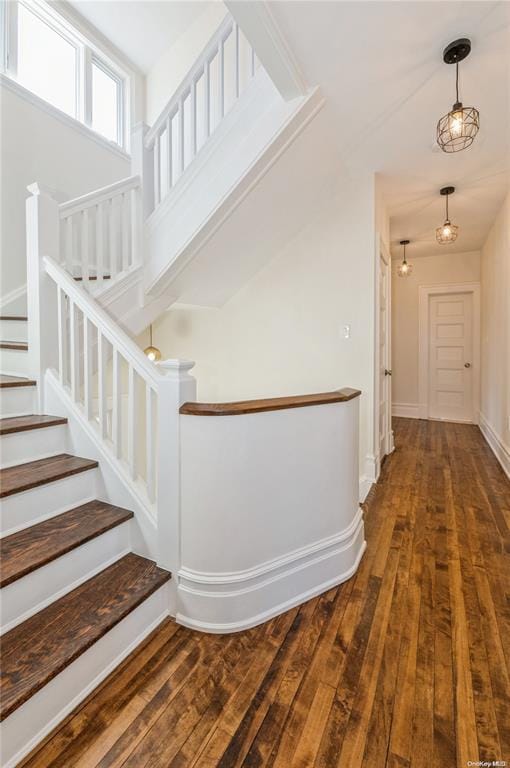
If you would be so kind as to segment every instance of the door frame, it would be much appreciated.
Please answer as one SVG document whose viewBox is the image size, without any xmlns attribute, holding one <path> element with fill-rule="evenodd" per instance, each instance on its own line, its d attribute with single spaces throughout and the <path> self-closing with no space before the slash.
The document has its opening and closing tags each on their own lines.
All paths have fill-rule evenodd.
<svg viewBox="0 0 510 768">
<path fill-rule="evenodd" d="M 472 294 L 473 300 L 473 387 L 472 391 L 473 403 L 473 423 L 478 424 L 480 404 L 480 282 L 465 282 L 463 283 L 450 283 L 419 286 L 419 324 L 418 345 L 419 367 L 419 401 L 418 418 L 423 419 L 429 419 L 429 313 L 430 297 L 435 295 L 456 294 Z"/>
<path fill-rule="evenodd" d="M 379 234 L 376 239 L 377 246 L 376 253 L 375 298 L 375 328 L 374 349 L 375 353 L 374 380 L 374 450 L 376 458 L 376 479 L 379 475 L 381 463 L 384 457 L 379 455 L 380 397 L 380 382 L 379 378 L 380 358 L 379 350 L 380 322 L 380 298 L 379 293 L 380 263 L 382 259 L 386 265 L 388 279 L 387 292 L 386 331 L 388 359 L 391 368 L 392 321 L 391 308 L 392 275 L 391 268 L 391 255 L 388 247 Z M 387 455 L 394 451 L 394 438 L 392 426 L 392 388 L 390 379 L 388 390 L 388 421 L 389 430 L 386 436 Z"/>
</svg>

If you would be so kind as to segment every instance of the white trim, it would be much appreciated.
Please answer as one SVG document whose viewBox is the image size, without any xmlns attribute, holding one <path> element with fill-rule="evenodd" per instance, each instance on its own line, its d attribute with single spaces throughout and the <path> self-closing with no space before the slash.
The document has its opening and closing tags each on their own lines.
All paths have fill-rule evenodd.
<svg viewBox="0 0 510 768">
<path fill-rule="evenodd" d="M 12 290 L 0 297 L 0 309 L 3 310 L 7 306 L 18 299 L 21 298 L 27 294 L 27 287 L 26 283 Z"/>
<path fill-rule="evenodd" d="M 366 499 L 374 482 L 374 481 L 370 479 L 363 475 L 360 477 L 359 484 L 359 503 L 363 503 Z"/>
<path fill-rule="evenodd" d="M 0 73 L 0 84 L 33 106 L 45 112 L 66 126 L 72 129 L 123 159 L 130 161 L 130 155 L 117 144 L 108 140 L 77 119 L 72 117 L 30 91 L 7 75 Z"/>
<path fill-rule="evenodd" d="M 420 408 L 418 404 L 406 403 L 393 403 L 392 408 L 392 415 L 396 417 L 413 418 L 417 419 L 421 418 L 420 415 Z"/>
<path fill-rule="evenodd" d="M 275 573 L 267 578 L 263 572 L 258 576 L 251 575 L 261 569 L 235 573 L 229 581 L 228 574 L 207 574 L 208 582 L 204 581 L 204 574 L 197 574 L 183 569 L 179 573 L 177 622 L 191 628 L 211 633 L 230 633 L 244 630 L 262 623 L 352 577 L 357 569 L 366 547 L 362 514 L 360 509 L 355 518 L 356 525 L 353 530 L 352 525 L 338 536 L 323 540 L 299 551 L 294 559 L 289 555 L 271 562 L 270 569 Z M 341 537 L 341 544 L 332 545 L 331 540 Z M 245 579 L 251 579 L 253 583 L 247 586 L 243 583 Z M 265 604 L 271 606 L 262 612 L 259 608 Z M 207 619 L 214 614 L 215 620 Z"/>
<path fill-rule="evenodd" d="M 479 416 L 479 427 L 485 439 L 501 466 L 503 470 L 510 480 L 510 446 L 507 446 L 491 425 L 485 416 L 480 411 Z"/>
<path fill-rule="evenodd" d="M 429 353 L 429 296 L 448 294 L 471 293 L 473 297 L 473 401 L 472 407 L 473 419 L 471 423 L 477 423 L 480 405 L 480 282 L 465 282 L 461 283 L 452 283 L 425 285 L 419 286 L 419 322 L 418 345 L 419 369 L 419 418 L 429 419 Z"/>
</svg>

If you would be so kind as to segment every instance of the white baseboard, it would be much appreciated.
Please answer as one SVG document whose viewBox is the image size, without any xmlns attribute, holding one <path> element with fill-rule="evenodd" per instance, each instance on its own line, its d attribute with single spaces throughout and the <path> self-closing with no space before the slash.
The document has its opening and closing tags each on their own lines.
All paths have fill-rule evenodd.
<svg viewBox="0 0 510 768">
<path fill-rule="evenodd" d="M 479 427 L 486 441 L 501 465 L 506 474 L 510 479 L 510 447 L 506 445 L 490 424 L 485 416 L 480 411 L 479 418 Z"/>
<path fill-rule="evenodd" d="M 392 415 L 396 417 L 414 418 L 417 419 L 421 418 L 420 413 L 420 407 L 418 404 L 406 403 L 393 403 L 392 408 Z"/>
<path fill-rule="evenodd" d="M 176 620 L 185 626 L 202 631 L 216 633 L 229 633 L 241 631 L 260 624 L 304 602 L 353 576 L 356 570 L 366 547 L 362 511 L 358 510 L 352 523 L 345 531 L 254 569 L 227 574 L 208 574 L 196 572 L 182 568 L 178 575 L 178 607 Z"/>
<path fill-rule="evenodd" d="M 361 476 L 359 483 L 359 502 L 363 503 L 367 497 L 370 490 L 374 482 L 375 481 L 365 476 Z"/>
</svg>

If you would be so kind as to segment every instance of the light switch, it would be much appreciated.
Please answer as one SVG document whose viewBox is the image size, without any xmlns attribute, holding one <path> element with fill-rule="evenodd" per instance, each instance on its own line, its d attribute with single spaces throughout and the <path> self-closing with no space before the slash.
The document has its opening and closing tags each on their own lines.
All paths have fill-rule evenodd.
<svg viewBox="0 0 510 768">
<path fill-rule="evenodd" d="M 349 339 L 351 334 L 351 328 L 350 324 L 347 324 L 342 326 L 342 337 L 345 339 Z"/>
</svg>

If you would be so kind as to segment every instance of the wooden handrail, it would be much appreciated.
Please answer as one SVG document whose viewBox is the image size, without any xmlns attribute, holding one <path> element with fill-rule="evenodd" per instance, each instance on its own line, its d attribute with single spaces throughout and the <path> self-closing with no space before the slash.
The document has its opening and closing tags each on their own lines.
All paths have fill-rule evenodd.
<svg viewBox="0 0 510 768">
<path fill-rule="evenodd" d="M 222 403 L 209 403 L 187 402 L 182 405 L 179 412 L 184 415 L 207 416 L 216 416 L 237 415 L 319 405 L 349 401 L 361 395 L 361 391 L 350 388 L 344 388 L 336 391 L 303 395 L 261 399 Z"/>
</svg>

